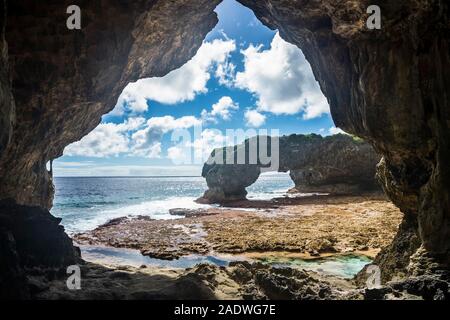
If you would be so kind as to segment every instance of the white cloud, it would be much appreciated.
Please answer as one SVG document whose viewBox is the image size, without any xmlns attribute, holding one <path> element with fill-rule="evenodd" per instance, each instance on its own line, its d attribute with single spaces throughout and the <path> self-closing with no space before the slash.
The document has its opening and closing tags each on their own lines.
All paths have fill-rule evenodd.
<svg viewBox="0 0 450 320">
<path fill-rule="evenodd" d="M 146 111 L 148 109 L 147 100 L 152 100 L 166 104 L 175 104 L 180 102 L 193 100 L 197 94 L 208 92 L 206 85 L 211 76 L 210 75 L 211 68 L 216 67 L 216 74 L 219 78 L 219 81 L 226 81 L 227 73 L 235 67 L 228 61 L 230 53 L 236 49 L 235 41 L 227 39 L 227 40 L 216 39 L 211 42 L 204 42 L 194 57 L 180 68 L 171 72 L 163 77 L 142 79 L 130 84 L 124 89 L 112 114 L 122 114 L 125 108 L 137 113 Z"/>
<path fill-rule="evenodd" d="M 225 146 L 227 138 L 223 135 L 221 131 L 216 129 L 206 129 L 201 132 L 201 137 L 193 141 L 193 143 L 189 145 L 192 146 L 197 154 L 203 154 L 203 159 L 207 158 L 213 149 Z"/>
<path fill-rule="evenodd" d="M 231 62 L 227 61 L 223 62 L 225 63 L 218 64 L 215 72 L 215 76 L 218 80 L 219 84 L 224 85 L 229 87 L 233 86 L 236 66 Z"/>
<path fill-rule="evenodd" d="M 156 129 L 160 130 L 165 133 L 175 129 L 184 129 L 192 127 L 201 124 L 201 120 L 193 116 L 184 116 L 180 118 L 175 118 L 172 116 L 165 116 L 161 117 L 153 117 L 148 120 L 147 124 L 149 128 Z"/>
<path fill-rule="evenodd" d="M 153 117 L 148 120 L 145 127 L 133 133 L 131 137 L 132 139 L 132 144 L 131 151 L 134 155 L 147 157 L 151 158 L 160 157 L 161 151 L 161 144 L 162 136 L 170 131 L 178 129 L 187 129 L 200 124 L 202 121 L 193 116 L 186 116 L 179 118 L 175 118 L 171 116 L 164 116 L 162 117 Z"/>
<path fill-rule="evenodd" d="M 207 161 L 212 151 L 217 148 L 221 148 L 227 146 L 231 146 L 242 143 L 246 139 L 257 135 L 257 131 L 254 129 L 242 130 L 244 129 L 226 131 L 225 135 L 222 131 L 216 129 L 205 129 L 197 136 L 192 140 L 185 140 L 169 148 L 168 149 L 168 158 L 171 159 L 174 164 L 189 164 L 194 163 L 200 165 Z"/>
<path fill-rule="evenodd" d="M 346 132 L 341 129 L 334 126 L 332 127 L 328 130 L 328 131 L 330 135 L 341 134 L 347 134 Z"/>
<path fill-rule="evenodd" d="M 276 114 L 294 114 L 303 111 L 305 119 L 310 119 L 329 112 L 329 107 L 326 99 L 322 93 L 318 84 L 314 77 L 310 66 L 300 49 L 295 46 L 284 41 L 277 32 L 271 43 L 271 48 L 267 50 L 262 50 L 262 46 L 255 47 L 251 45 L 246 49 L 241 51 L 244 56 L 244 71 L 236 73 L 236 79 L 235 83 L 238 88 L 245 89 L 255 94 L 258 100 L 257 105 L 259 111 L 264 111 Z"/>
<path fill-rule="evenodd" d="M 168 147 L 168 152 L 167 157 L 172 160 L 175 161 L 183 157 L 183 148 L 179 146 L 174 146 L 169 148 Z"/>
<path fill-rule="evenodd" d="M 217 123 L 217 118 L 220 118 L 224 120 L 230 120 L 232 111 L 239 109 L 238 104 L 233 101 L 229 96 L 225 96 L 220 98 L 218 102 L 212 105 L 211 111 L 209 113 L 206 109 L 202 110 L 201 116 L 204 121 L 209 121 Z"/>
<path fill-rule="evenodd" d="M 193 116 L 187 116 L 179 118 L 175 118 L 171 116 L 165 116 L 163 117 L 154 117 L 149 119 L 145 122 L 145 118 L 130 118 L 124 122 L 119 124 L 111 123 L 103 123 L 82 139 L 66 147 L 64 151 L 64 155 L 70 156 L 105 157 L 117 156 L 121 154 L 125 154 L 151 158 L 158 158 L 161 156 L 162 146 L 161 141 L 164 134 L 177 129 L 186 129 L 201 124 L 202 121 Z"/>
<path fill-rule="evenodd" d="M 145 118 L 131 118 L 120 124 L 110 123 L 103 123 L 101 124 L 86 136 L 79 141 L 67 146 L 64 151 L 64 155 L 72 156 L 105 157 L 116 156 L 122 153 L 128 152 L 129 140 L 128 132 L 137 129 L 144 124 Z"/>
<path fill-rule="evenodd" d="M 221 130 L 215 129 L 206 129 L 201 132 L 199 136 L 193 138 L 195 140 L 185 140 L 169 148 L 168 149 L 168 158 L 171 159 L 174 164 L 187 164 L 193 162 L 202 165 L 208 158 L 213 149 L 223 147 L 228 144 L 226 135 L 222 134 Z"/>
<path fill-rule="evenodd" d="M 157 142 L 150 146 L 150 147 L 147 151 L 147 152 L 142 155 L 144 155 L 149 158 L 160 158 L 161 156 L 161 143 L 159 142 Z"/>
<path fill-rule="evenodd" d="M 244 115 L 246 122 L 247 126 L 256 127 L 256 128 L 261 126 L 265 123 L 266 117 L 266 116 L 260 113 L 256 110 L 247 110 Z"/>
</svg>

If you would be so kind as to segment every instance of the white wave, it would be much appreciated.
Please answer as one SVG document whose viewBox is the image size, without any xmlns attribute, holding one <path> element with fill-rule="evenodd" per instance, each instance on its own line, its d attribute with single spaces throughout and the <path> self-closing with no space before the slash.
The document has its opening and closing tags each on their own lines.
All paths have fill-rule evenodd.
<svg viewBox="0 0 450 320">
<path fill-rule="evenodd" d="M 96 212 L 94 215 L 85 217 L 79 220 L 74 231 L 79 232 L 95 229 L 97 227 L 107 222 L 112 219 L 127 216 L 147 216 L 153 219 L 175 219 L 182 218 L 182 216 L 174 216 L 169 214 L 169 210 L 175 208 L 194 209 L 211 208 L 211 205 L 199 204 L 194 201 L 197 198 L 191 197 L 173 197 L 167 199 L 147 201 L 139 204 L 129 205 L 113 209 L 105 210 Z"/>
<path fill-rule="evenodd" d="M 252 192 L 250 191 L 247 196 L 248 199 L 253 200 L 270 200 L 274 198 L 277 198 L 284 197 L 288 194 L 286 194 L 286 189 L 277 189 L 279 190 L 275 190 L 267 192 Z"/>
</svg>

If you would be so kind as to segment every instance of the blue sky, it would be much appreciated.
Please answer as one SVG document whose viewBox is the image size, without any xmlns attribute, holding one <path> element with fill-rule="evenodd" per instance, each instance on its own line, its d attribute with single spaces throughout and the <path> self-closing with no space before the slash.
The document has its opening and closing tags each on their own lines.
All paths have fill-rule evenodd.
<svg viewBox="0 0 450 320">
<path fill-rule="evenodd" d="M 200 175 L 202 163 L 213 148 L 229 143 L 225 130 L 240 129 L 260 133 L 262 129 L 267 129 L 269 134 L 277 131 L 281 134 L 302 133 L 334 134 L 338 132 L 329 114 L 328 104 L 312 74 L 310 67 L 299 49 L 283 40 L 275 30 L 271 30 L 261 24 L 251 11 L 233 0 L 226 0 L 215 9 L 220 21 L 206 37 L 197 54 L 183 66 L 162 78 L 142 79 L 126 86 L 113 111 L 102 118 L 102 122 L 95 130 L 78 142 L 66 147 L 63 156 L 54 162 L 54 176 Z M 189 139 L 174 140 L 174 134 L 180 136 L 190 135 Z"/>
</svg>

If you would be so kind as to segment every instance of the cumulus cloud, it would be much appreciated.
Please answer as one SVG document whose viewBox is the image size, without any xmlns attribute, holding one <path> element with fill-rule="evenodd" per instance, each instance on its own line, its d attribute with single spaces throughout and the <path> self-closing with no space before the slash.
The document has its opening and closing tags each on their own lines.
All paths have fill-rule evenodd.
<svg viewBox="0 0 450 320">
<path fill-rule="evenodd" d="M 139 154 L 145 156 L 149 158 L 160 158 L 161 156 L 161 143 L 159 142 L 157 142 L 152 145 L 143 153 L 136 152 L 139 156 Z"/>
<path fill-rule="evenodd" d="M 224 85 L 228 87 L 232 87 L 234 83 L 234 79 L 236 67 L 233 63 L 229 61 L 225 61 L 224 63 L 218 64 L 215 72 L 215 76 L 218 80 L 219 84 Z"/>
<path fill-rule="evenodd" d="M 169 104 L 174 104 L 193 100 L 197 94 L 206 93 L 208 90 L 206 85 L 211 76 L 210 72 L 215 66 L 216 70 L 215 73 L 219 79 L 219 81 L 226 82 L 227 74 L 234 69 L 234 65 L 228 61 L 230 55 L 236 48 L 235 41 L 227 39 L 225 40 L 216 39 L 211 42 L 204 42 L 194 57 L 180 68 L 171 72 L 163 77 L 142 79 L 130 84 L 124 89 L 112 114 L 122 114 L 126 108 L 137 113 L 146 111 L 148 108 L 147 100 L 153 100 L 160 103 Z"/>
<path fill-rule="evenodd" d="M 167 149 L 167 157 L 173 161 L 178 161 L 186 156 L 186 152 L 185 154 L 184 149 L 182 146 L 174 146 Z"/>
<path fill-rule="evenodd" d="M 244 115 L 246 122 L 247 126 L 254 127 L 256 128 L 261 126 L 265 123 L 266 117 L 266 116 L 260 113 L 256 110 L 247 110 Z"/>
<path fill-rule="evenodd" d="M 147 120 L 141 117 L 137 118 L 130 118 L 124 122 L 119 124 L 111 123 L 103 123 L 82 139 L 66 147 L 64 151 L 64 155 L 71 156 L 106 157 L 117 156 L 121 154 L 125 154 L 153 158 L 157 158 L 161 157 L 162 146 L 161 141 L 164 134 L 177 129 L 185 129 L 202 124 L 201 120 L 193 116 L 187 116 L 179 118 L 175 118 L 171 116 L 166 116 L 162 117 L 154 117 Z"/>
<path fill-rule="evenodd" d="M 86 136 L 79 141 L 67 146 L 64 151 L 64 155 L 73 156 L 104 157 L 117 156 L 122 153 L 128 152 L 129 148 L 129 132 L 137 129 L 143 125 L 146 119 L 140 117 L 138 118 L 131 118 L 120 124 L 110 123 L 103 123 L 101 124 Z"/>
<path fill-rule="evenodd" d="M 202 110 L 201 116 L 204 121 L 217 123 L 217 118 L 220 118 L 224 120 L 230 120 L 233 111 L 239 109 L 238 104 L 233 101 L 231 97 L 227 96 L 223 96 L 225 97 L 220 98 L 218 102 L 212 105 L 211 111 Z"/>
<path fill-rule="evenodd" d="M 200 165 L 207 161 L 213 150 L 217 148 L 221 148 L 227 146 L 231 146 L 242 143 L 246 139 L 257 135 L 257 131 L 254 129 L 249 129 L 245 130 L 243 129 L 226 131 L 225 135 L 221 130 L 208 128 L 203 130 L 200 134 L 196 135 L 193 140 L 184 140 L 169 148 L 167 157 L 172 160 L 173 163 L 178 165 L 185 164 L 190 164 L 192 163 Z"/>
<path fill-rule="evenodd" d="M 326 99 L 322 93 L 318 84 L 314 77 L 310 66 L 300 49 L 293 45 L 285 42 L 277 32 L 271 43 L 271 48 L 267 50 L 263 50 L 261 45 L 256 47 L 251 45 L 246 49 L 241 51 L 244 56 L 244 71 L 236 73 L 235 85 L 239 88 L 245 89 L 253 93 L 257 98 L 257 103 L 258 111 L 270 112 L 276 114 L 294 114 L 304 111 L 303 118 L 310 119 L 329 112 L 329 107 Z"/>
<path fill-rule="evenodd" d="M 346 132 L 341 129 L 334 126 L 330 128 L 329 128 L 328 132 L 330 135 L 341 134 L 347 134 Z"/>
<path fill-rule="evenodd" d="M 164 134 L 177 129 L 187 129 L 200 124 L 202 121 L 193 116 L 186 116 L 179 118 L 175 118 L 171 116 L 165 116 L 163 117 L 153 117 L 148 120 L 145 127 L 133 133 L 131 137 L 132 141 L 131 151 L 134 155 L 152 158 L 159 157 L 161 152 L 161 141 Z"/>
<path fill-rule="evenodd" d="M 197 164 L 203 164 L 208 158 L 212 150 L 229 144 L 231 143 L 227 143 L 227 136 L 217 129 L 205 129 L 197 136 L 192 140 L 185 140 L 169 148 L 168 149 L 168 158 L 171 159 L 173 163 L 178 165 L 183 164 L 189 164 L 193 161 Z"/>
<path fill-rule="evenodd" d="M 203 159 L 207 159 L 213 149 L 221 147 L 227 145 L 227 138 L 220 130 L 214 129 L 206 129 L 202 131 L 202 132 L 200 137 L 192 142 L 189 146 L 193 147 L 196 154 L 201 155 Z"/>
</svg>

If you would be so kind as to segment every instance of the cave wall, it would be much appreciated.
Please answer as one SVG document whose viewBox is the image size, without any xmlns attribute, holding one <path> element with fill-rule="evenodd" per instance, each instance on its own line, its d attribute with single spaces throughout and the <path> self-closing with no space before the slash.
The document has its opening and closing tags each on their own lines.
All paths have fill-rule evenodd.
<svg viewBox="0 0 450 320">
<path fill-rule="evenodd" d="M 378 175 L 386 192 L 397 206 L 412 220 L 416 219 L 422 244 L 426 251 L 442 256 L 448 261 L 450 246 L 450 175 L 450 139 L 449 133 L 450 117 L 449 94 L 450 90 L 449 7 L 447 2 L 438 0 L 404 1 L 342 1 L 238 0 L 253 10 L 257 17 L 268 26 L 279 29 L 282 37 L 302 49 L 330 104 L 332 116 L 337 126 L 370 142 L 384 157 L 379 167 Z M 369 30 L 365 26 L 367 16 L 366 9 L 372 3 L 381 7 L 382 30 Z"/>
<path fill-rule="evenodd" d="M 1 91 L 0 128 L 0 199 L 11 198 L 22 204 L 36 205 L 51 208 L 54 193 L 51 175 L 46 171 L 46 163 L 50 160 L 61 156 L 65 146 L 80 139 L 100 123 L 101 116 L 113 108 L 123 88 L 129 83 L 145 77 L 162 76 L 184 64 L 196 53 L 206 35 L 218 21 L 213 10 L 220 0 L 179 0 L 175 1 L 151 0 L 124 1 L 118 0 L 49 1 L 19 0 L 9 1 L 2 0 L 2 26 L 0 86 Z M 71 3 L 81 7 L 81 30 L 69 30 L 66 26 L 66 9 Z"/>
<path fill-rule="evenodd" d="M 51 208 L 54 191 L 51 174 L 46 169 L 46 162 L 62 155 L 65 146 L 80 139 L 99 124 L 102 116 L 114 107 L 118 97 L 128 83 L 145 77 L 162 76 L 184 64 L 196 53 L 206 35 L 218 21 L 213 9 L 219 1 L 203 0 L 194 1 L 186 0 L 169 1 L 163 0 L 90 0 L 68 1 L 0 0 L 0 220 L 0 299 L 30 298 L 35 289 L 26 276 L 31 269 L 47 270 L 46 274 L 60 273 L 65 274 L 65 266 L 79 262 L 79 254 L 60 224 L 61 219 L 54 218 L 47 209 Z M 66 29 L 67 7 L 74 3 L 81 7 L 82 30 L 70 30 Z"/>
<path fill-rule="evenodd" d="M 9 144 L 11 138 L 15 112 L 15 106 L 11 90 L 11 85 L 9 77 L 8 47 L 5 39 L 6 17 L 6 0 L 2 0 L 0 3 L 0 72 L 0 156 Z"/>
</svg>

